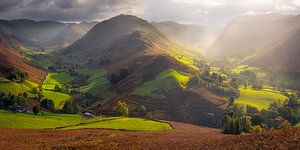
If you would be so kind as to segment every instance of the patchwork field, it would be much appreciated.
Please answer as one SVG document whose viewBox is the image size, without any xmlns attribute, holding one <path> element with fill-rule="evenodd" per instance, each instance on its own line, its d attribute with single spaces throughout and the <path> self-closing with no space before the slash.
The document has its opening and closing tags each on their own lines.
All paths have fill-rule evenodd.
<svg viewBox="0 0 300 150">
<path fill-rule="evenodd" d="M 246 88 L 241 87 L 240 89 L 239 87 L 240 93 L 240 94 L 239 98 L 235 100 L 235 103 L 242 106 L 249 105 L 258 108 L 259 110 L 264 109 L 268 109 L 270 104 L 274 102 L 279 102 L 281 103 L 287 99 L 288 98 L 277 91 L 275 91 L 267 87 L 264 87 L 264 88 L 260 90 L 256 90 L 249 88 L 244 89 Z"/>
<path fill-rule="evenodd" d="M 47 77 L 46 78 L 43 83 L 42 88 L 48 90 L 53 90 L 56 84 L 57 85 L 61 87 L 62 87 L 62 85 L 71 81 L 75 79 L 74 77 L 67 73 L 63 72 L 64 73 L 48 73 Z"/>
<path fill-rule="evenodd" d="M 191 77 L 189 74 L 184 74 L 173 69 L 168 69 L 170 70 L 167 70 L 158 74 L 154 80 L 146 82 L 141 86 L 136 89 L 132 94 L 133 95 L 148 96 L 154 94 L 156 94 L 163 91 L 167 91 L 174 88 L 186 88 L 187 84 Z"/>
<path fill-rule="evenodd" d="M 46 78 L 42 85 L 44 98 L 50 99 L 53 100 L 54 104 L 55 104 L 55 108 L 60 109 L 63 107 L 64 102 L 70 99 L 70 95 L 61 92 L 55 91 L 55 86 L 63 87 L 63 84 L 67 83 L 75 79 L 74 77 L 67 73 L 63 72 L 64 73 L 49 73 Z"/>
<path fill-rule="evenodd" d="M 29 97 L 35 96 L 31 93 L 30 93 L 34 87 L 39 86 L 35 83 L 31 82 L 27 80 L 23 83 L 10 82 L 12 81 L 2 79 L 2 81 L 0 81 L 0 92 L 2 92 L 6 94 L 8 94 L 10 93 L 14 95 L 18 95 L 22 93 L 27 92 Z"/>
<path fill-rule="evenodd" d="M 77 114 L 61 114 L 45 113 L 36 115 L 30 114 L 23 114 L 13 113 L 8 111 L 0 110 L 0 128 L 17 128 L 40 129 L 53 129 L 57 128 L 62 129 L 78 129 L 91 128 L 95 129 L 99 128 L 104 129 L 132 130 L 143 131 L 155 131 L 170 130 L 172 129 L 170 125 L 166 123 L 157 122 L 140 118 L 131 118 L 111 117 L 107 118 L 97 117 L 90 119 L 85 118 Z"/>
<path fill-rule="evenodd" d="M 76 72 L 82 75 L 88 75 L 89 77 L 87 83 L 88 81 L 88 85 L 84 86 L 83 86 L 80 88 L 81 92 L 86 93 L 92 94 L 94 96 L 104 98 L 102 99 L 106 100 L 110 99 L 113 94 L 114 96 L 114 93 L 109 92 L 107 89 L 111 86 L 110 82 L 107 78 L 107 71 L 103 69 L 90 69 L 84 68 L 86 69 L 77 69 Z"/>
<path fill-rule="evenodd" d="M 246 70 L 254 72 L 257 76 L 257 78 L 262 79 L 266 78 L 266 76 L 267 76 L 265 72 L 260 69 L 256 67 L 253 67 L 245 65 L 241 65 L 239 66 L 238 66 L 232 70 L 232 72 L 238 74 L 242 72 L 242 71 L 246 71 Z"/>
</svg>

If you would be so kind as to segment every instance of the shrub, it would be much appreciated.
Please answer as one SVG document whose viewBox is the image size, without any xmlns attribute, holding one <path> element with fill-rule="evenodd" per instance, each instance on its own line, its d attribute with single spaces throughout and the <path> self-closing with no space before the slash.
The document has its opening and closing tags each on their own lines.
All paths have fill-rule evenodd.
<svg viewBox="0 0 300 150">
<path fill-rule="evenodd" d="M 73 114 L 77 113 L 81 110 L 80 109 L 77 103 L 73 101 L 69 101 L 71 100 L 67 101 L 66 101 L 64 105 L 62 110 L 64 113 L 68 113 Z"/>
<path fill-rule="evenodd" d="M 42 100 L 40 105 L 41 107 L 42 108 L 48 110 L 52 112 L 56 111 L 55 110 L 54 102 L 52 100 L 48 99 L 43 99 L 45 100 Z"/>
<path fill-rule="evenodd" d="M 128 116 L 129 112 L 129 110 L 127 104 L 124 102 L 118 102 L 117 106 L 114 108 L 114 109 L 119 116 Z"/>
<path fill-rule="evenodd" d="M 34 106 L 32 109 L 32 111 L 35 115 L 39 113 L 39 111 L 40 111 L 38 106 Z"/>
<path fill-rule="evenodd" d="M 147 116 L 147 112 L 146 107 L 142 105 L 143 106 L 138 107 L 136 110 L 136 111 L 138 114 L 138 116 L 143 118 Z"/>
</svg>

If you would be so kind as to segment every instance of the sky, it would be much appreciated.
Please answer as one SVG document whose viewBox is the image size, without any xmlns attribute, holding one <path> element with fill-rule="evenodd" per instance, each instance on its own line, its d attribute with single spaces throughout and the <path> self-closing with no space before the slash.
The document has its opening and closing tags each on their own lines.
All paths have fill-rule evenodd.
<svg viewBox="0 0 300 150">
<path fill-rule="evenodd" d="M 101 21 L 120 14 L 129 14 L 138 16 L 151 21 L 174 21 L 182 23 L 210 25 L 216 25 L 216 26 L 225 24 L 235 17 L 242 15 L 252 15 L 276 13 L 288 15 L 296 15 L 300 13 L 300 0 L 0 0 L 0 19 L 4 19 L 8 20 L 15 19 L 31 19 L 39 21 L 42 20 L 50 20 L 68 22 L 93 21 L 94 20 Z"/>
</svg>

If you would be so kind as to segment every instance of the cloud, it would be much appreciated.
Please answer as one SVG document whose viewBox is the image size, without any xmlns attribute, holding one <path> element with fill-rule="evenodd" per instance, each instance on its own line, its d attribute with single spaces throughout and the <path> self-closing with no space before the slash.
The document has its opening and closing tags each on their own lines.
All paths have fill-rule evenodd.
<svg viewBox="0 0 300 150">
<path fill-rule="evenodd" d="M 99 20 L 106 19 L 115 15 L 122 13 L 134 13 L 134 15 L 139 15 L 139 13 L 142 13 L 141 6 L 142 3 L 138 0 L 11 0 L 7 1 L 0 1 L 0 18 L 5 19 L 15 19 L 26 18 L 38 20 L 49 20 L 72 21 L 82 21 Z"/>
<path fill-rule="evenodd" d="M 144 18 L 150 21 L 165 21 L 170 20 L 180 22 L 193 22 L 201 24 L 222 25 L 226 24 L 230 20 L 235 17 L 241 15 L 249 14 L 253 15 L 258 14 L 264 14 L 268 12 L 287 14 L 298 14 L 300 11 L 300 0 L 0 0 L 0 19 L 16 19 L 25 18 L 37 20 L 48 20 L 71 21 L 86 21 L 107 19 L 114 16 L 122 13 L 136 15 Z"/>
</svg>

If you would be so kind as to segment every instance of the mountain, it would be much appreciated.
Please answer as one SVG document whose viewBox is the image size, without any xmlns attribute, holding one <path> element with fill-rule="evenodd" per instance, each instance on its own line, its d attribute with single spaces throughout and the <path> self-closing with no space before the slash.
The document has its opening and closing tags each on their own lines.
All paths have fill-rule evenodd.
<svg viewBox="0 0 300 150">
<path fill-rule="evenodd" d="M 119 96 L 113 97 L 104 104 L 100 102 L 102 107 L 98 108 L 99 101 L 89 107 L 97 110 L 102 114 L 106 107 L 112 107 L 121 99 L 125 101 L 131 106 L 145 105 L 154 116 L 161 119 L 177 120 L 213 126 L 218 126 L 218 123 L 209 121 L 207 117 L 207 113 L 215 113 L 215 117 L 219 119 L 227 104 L 226 100 L 215 95 L 202 88 L 185 90 L 188 81 L 197 71 L 192 67 L 177 60 L 175 56 L 191 55 L 189 51 L 183 48 L 171 40 L 152 24 L 147 21 L 135 16 L 127 15 L 120 15 L 101 22 L 96 25 L 83 37 L 68 47 L 58 52 L 57 56 L 65 60 L 62 64 L 79 64 L 86 67 L 96 69 L 102 68 L 108 71 L 108 78 L 112 84 L 109 89 L 115 92 Z"/>
<path fill-rule="evenodd" d="M 146 21 L 137 17 L 128 15 L 122 15 L 115 17 L 97 24 L 96 26 L 89 31 L 86 35 L 61 52 L 65 55 L 70 57 L 69 59 L 74 61 L 81 62 L 89 60 L 89 64 L 96 66 L 101 66 L 103 61 L 112 62 L 105 65 L 110 69 L 115 70 L 114 68 L 118 69 L 124 65 L 129 64 L 132 60 L 143 56 L 147 57 L 157 55 L 166 54 L 169 56 L 176 56 L 180 52 L 188 53 L 185 49 L 179 46 L 171 41 L 157 29 L 153 25 Z"/>
<path fill-rule="evenodd" d="M 299 45 L 300 15 L 296 16 L 292 16 L 278 15 L 274 14 L 270 15 L 244 16 L 238 17 L 225 27 L 210 49 L 213 53 L 211 55 L 218 58 L 227 57 L 239 58 L 243 63 L 253 65 L 264 68 L 273 68 L 277 70 L 288 71 L 294 71 L 299 69 L 300 65 L 296 60 L 300 53 Z"/>
<path fill-rule="evenodd" d="M 9 75 L 10 71 L 26 72 L 28 75 L 30 81 L 40 84 L 42 84 L 43 81 L 45 76 L 46 76 L 46 72 L 43 70 L 38 68 L 31 64 L 30 64 L 21 57 L 19 52 L 16 50 L 8 46 L 1 43 L 0 46 L 0 75 L 5 76 Z"/>
<path fill-rule="evenodd" d="M 59 48 L 68 46 L 81 37 L 91 28 L 97 23 L 95 22 L 89 22 L 91 23 L 83 22 L 78 24 L 72 23 L 64 23 L 52 21 L 42 21 L 38 22 L 31 20 L 23 19 L 18 20 L 0 20 L 0 41 L 14 43 L 12 44 L 27 47 L 32 47 L 36 49 Z"/>
<path fill-rule="evenodd" d="M 181 24 L 171 21 L 167 21 L 165 22 L 152 22 L 152 24 L 170 39 L 181 45 L 186 46 L 190 46 L 197 45 L 201 44 L 201 41 L 203 41 L 205 31 L 199 26 L 185 24 Z"/>
</svg>

